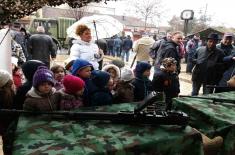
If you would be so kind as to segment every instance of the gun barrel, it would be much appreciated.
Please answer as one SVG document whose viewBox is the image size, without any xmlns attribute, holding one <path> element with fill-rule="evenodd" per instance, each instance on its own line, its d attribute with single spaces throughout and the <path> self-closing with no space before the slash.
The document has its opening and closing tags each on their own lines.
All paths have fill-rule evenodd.
<svg viewBox="0 0 235 155">
<path fill-rule="evenodd" d="M 211 100 L 214 102 L 212 103 L 218 102 L 231 103 L 235 104 L 235 100 L 231 99 L 219 98 L 202 96 L 193 96 L 181 95 L 178 97 L 187 97 L 191 98 L 206 99 Z"/>
<path fill-rule="evenodd" d="M 184 125 L 184 126 L 188 124 L 189 118 L 185 113 L 179 112 L 162 112 L 161 114 L 145 113 L 141 112 L 139 113 L 135 113 L 131 111 L 109 112 L 78 112 L 64 111 L 42 112 L 27 111 L 21 110 L 1 109 L 0 112 L 0 116 L 13 115 L 27 114 L 27 116 L 47 115 L 52 117 L 53 118 L 64 119 L 77 120 L 81 121 L 82 120 L 101 120 L 114 122 L 126 124 L 141 124 L 162 125 Z"/>
</svg>

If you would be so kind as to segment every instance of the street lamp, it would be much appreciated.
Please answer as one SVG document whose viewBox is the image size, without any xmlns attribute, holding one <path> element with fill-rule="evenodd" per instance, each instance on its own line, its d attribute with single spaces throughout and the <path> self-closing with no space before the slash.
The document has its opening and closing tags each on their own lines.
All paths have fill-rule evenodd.
<svg viewBox="0 0 235 155">
<path fill-rule="evenodd" d="M 193 19 L 194 15 L 194 14 L 193 10 L 183 10 L 181 13 L 181 19 L 184 20 L 184 35 L 187 36 L 188 26 L 188 21 Z"/>
</svg>

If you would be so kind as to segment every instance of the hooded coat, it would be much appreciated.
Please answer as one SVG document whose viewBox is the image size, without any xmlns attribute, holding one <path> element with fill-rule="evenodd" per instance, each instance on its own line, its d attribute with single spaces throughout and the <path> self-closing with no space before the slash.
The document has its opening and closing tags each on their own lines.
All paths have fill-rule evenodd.
<svg viewBox="0 0 235 155">
<path fill-rule="evenodd" d="M 90 98 L 89 100 L 90 96 L 89 98 L 88 86 L 90 85 L 91 81 L 91 79 L 90 78 L 86 78 L 86 79 L 81 77 L 78 75 L 77 74 L 78 71 L 85 68 L 86 67 L 91 67 L 93 71 L 93 67 L 91 63 L 86 60 L 80 59 L 76 59 L 73 64 L 72 67 L 72 75 L 80 77 L 85 83 L 85 87 L 83 95 L 83 100 L 84 106 L 90 106 Z"/>
<path fill-rule="evenodd" d="M 112 64 L 107 64 L 109 65 L 105 65 L 102 69 L 102 71 L 108 72 L 108 70 L 112 68 L 113 69 L 116 71 L 116 77 L 114 79 L 116 80 L 120 78 L 120 70 L 116 65 Z"/>
<path fill-rule="evenodd" d="M 134 44 L 133 50 L 136 54 L 136 60 L 139 61 L 151 61 L 151 59 L 149 55 L 150 48 L 153 44 L 155 42 L 152 38 L 145 36 L 147 37 L 143 37 L 136 41 Z"/>
<path fill-rule="evenodd" d="M 135 78 L 132 83 L 134 87 L 134 101 L 140 101 L 144 100 L 145 96 L 146 97 L 152 90 L 153 92 L 152 83 L 148 78 L 149 77 L 144 77 L 143 74 L 146 70 L 150 70 L 151 69 L 151 65 L 145 62 L 141 62 L 137 64 L 134 73 L 135 71 Z"/>
<path fill-rule="evenodd" d="M 55 101 L 58 99 L 53 97 L 53 96 L 56 91 L 55 88 L 52 88 L 51 92 L 47 94 L 42 94 L 39 92 L 38 92 L 33 86 L 27 94 L 27 97 L 24 103 L 23 108 L 24 110 L 33 111 L 53 111 L 58 109 L 57 106 L 58 101 Z"/>
<path fill-rule="evenodd" d="M 91 82 L 88 88 L 89 93 L 90 101 L 91 106 L 97 106 L 108 105 L 113 103 L 113 97 L 110 91 L 107 86 L 108 83 L 110 78 L 110 74 L 106 72 L 98 70 L 94 70 L 92 73 Z"/>
</svg>

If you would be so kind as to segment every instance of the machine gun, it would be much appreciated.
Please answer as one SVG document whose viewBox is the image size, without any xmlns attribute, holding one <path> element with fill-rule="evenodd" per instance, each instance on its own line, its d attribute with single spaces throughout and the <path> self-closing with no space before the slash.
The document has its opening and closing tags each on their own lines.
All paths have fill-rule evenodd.
<svg viewBox="0 0 235 155">
<path fill-rule="evenodd" d="M 80 120 L 78 121 L 85 120 L 99 120 L 110 121 L 115 123 L 134 124 L 140 124 L 161 125 L 176 125 L 185 126 L 188 124 L 189 118 L 186 114 L 182 112 L 170 111 L 169 112 L 165 111 L 152 111 L 144 110 L 146 107 L 150 105 L 158 99 L 160 97 L 154 92 L 153 92 L 144 100 L 145 101 L 139 105 L 134 111 L 130 111 L 108 112 L 84 112 L 64 111 L 42 112 L 29 111 L 10 109 L 1 109 L 0 112 L 0 117 L 4 116 L 26 114 L 27 116 L 48 115 L 48 116 L 54 118 L 59 119 Z"/>
<path fill-rule="evenodd" d="M 235 100 L 231 99 L 217 98 L 213 97 L 199 96 L 193 96 L 181 95 L 178 97 L 187 97 L 192 98 L 203 99 L 212 100 L 212 103 L 215 104 L 219 104 L 227 106 L 231 106 L 235 107 Z"/>
</svg>

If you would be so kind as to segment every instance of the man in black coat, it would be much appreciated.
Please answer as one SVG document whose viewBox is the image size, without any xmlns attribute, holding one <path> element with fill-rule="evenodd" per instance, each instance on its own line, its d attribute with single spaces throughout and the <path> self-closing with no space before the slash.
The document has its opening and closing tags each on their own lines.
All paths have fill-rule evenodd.
<svg viewBox="0 0 235 155">
<path fill-rule="evenodd" d="M 164 43 L 158 51 L 157 54 L 156 62 L 155 63 L 155 67 L 156 67 L 155 71 L 158 69 L 156 68 L 160 68 L 161 63 L 164 58 L 174 58 L 177 62 L 176 67 L 177 65 L 177 72 L 179 75 L 181 67 L 180 66 L 180 60 L 179 49 L 179 45 L 183 38 L 183 36 L 182 32 L 177 31 L 177 32 L 172 33 L 172 38 L 164 42 Z"/>
<path fill-rule="evenodd" d="M 197 49 L 194 61 L 196 64 L 193 70 L 192 75 L 192 83 L 193 81 L 192 90 L 192 95 L 198 95 L 201 85 L 203 85 L 203 94 L 213 93 L 212 92 L 213 90 L 206 87 L 206 85 L 217 85 L 223 73 L 223 65 L 224 67 L 223 61 L 224 53 L 220 49 L 216 48 L 216 45 L 219 39 L 219 38 L 218 34 L 214 33 L 210 33 L 208 37 L 207 44 L 206 46 L 203 46 Z"/>
<path fill-rule="evenodd" d="M 50 68 L 50 62 L 51 58 L 53 61 L 56 57 L 56 51 L 53 47 L 53 42 L 52 38 L 48 35 L 45 34 L 45 30 L 44 27 L 40 26 L 37 29 L 38 34 L 36 34 L 32 35 L 29 39 L 28 46 L 28 52 L 32 55 L 32 59 L 37 60 L 39 60 L 43 62 Z"/>
</svg>

